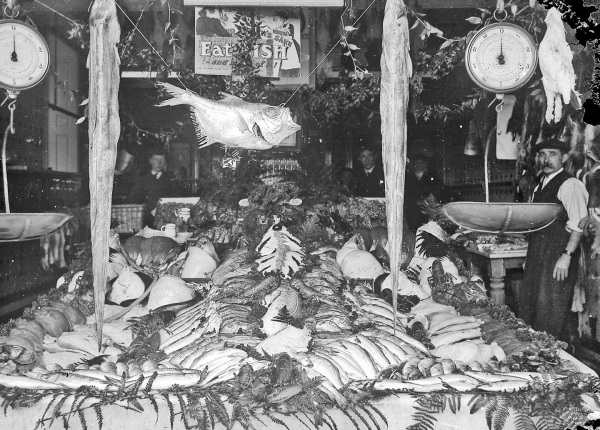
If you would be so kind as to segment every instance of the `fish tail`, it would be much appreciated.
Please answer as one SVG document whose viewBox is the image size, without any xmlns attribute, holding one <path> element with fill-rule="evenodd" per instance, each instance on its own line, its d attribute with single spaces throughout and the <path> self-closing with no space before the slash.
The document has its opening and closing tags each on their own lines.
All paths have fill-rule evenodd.
<svg viewBox="0 0 600 430">
<path fill-rule="evenodd" d="M 185 96 L 188 95 L 188 91 L 165 82 L 160 82 L 156 84 L 165 89 L 173 98 L 165 100 L 155 105 L 159 107 L 166 106 L 173 106 L 182 104 L 186 103 L 181 99 Z"/>
</svg>

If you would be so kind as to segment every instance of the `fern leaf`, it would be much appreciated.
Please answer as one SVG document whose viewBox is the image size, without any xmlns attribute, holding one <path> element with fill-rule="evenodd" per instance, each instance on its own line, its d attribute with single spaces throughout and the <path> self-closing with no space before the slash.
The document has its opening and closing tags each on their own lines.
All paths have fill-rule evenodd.
<svg viewBox="0 0 600 430">
<path fill-rule="evenodd" d="M 75 396 L 72 402 L 69 412 L 68 411 L 67 416 L 70 420 L 71 415 L 75 413 L 78 401 L 81 396 L 79 394 L 75 394 Z"/>
<path fill-rule="evenodd" d="M 372 413 L 369 411 L 368 407 L 362 406 L 360 406 L 361 410 L 365 412 L 373 423 L 375 424 L 376 430 L 381 430 L 381 428 L 379 424 Z"/>
<path fill-rule="evenodd" d="M 36 430 L 41 425 L 42 425 L 45 420 L 45 417 L 48 411 L 54 402 L 60 395 L 60 393 L 55 393 L 52 397 L 44 411 L 40 419 L 36 422 L 36 427 L 33 429 Z"/>
<path fill-rule="evenodd" d="M 329 426 L 329 429 L 334 430 L 334 428 L 330 425 L 332 424 L 329 424 L 328 420 L 324 418 L 322 418 L 322 422 L 327 425 L 328 428 Z"/>
<path fill-rule="evenodd" d="M 486 422 L 489 429 L 492 430 L 493 418 L 493 416 L 497 409 L 497 399 L 495 396 L 491 396 L 485 406 L 485 410 Z"/>
<path fill-rule="evenodd" d="M 333 430 L 338 430 L 337 426 L 335 422 L 331 416 L 326 413 L 328 412 L 323 411 L 323 414 L 328 417 L 331 422 L 333 425 Z"/>
<path fill-rule="evenodd" d="M 77 411 L 82 427 L 83 430 L 87 430 L 87 424 L 85 418 L 84 412 L 82 409 L 78 409 Z"/>
<path fill-rule="evenodd" d="M 65 402 L 69 396 L 70 395 L 66 395 L 58 401 L 53 410 L 52 415 L 49 426 L 47 427 L 51 427 L 56 418 L 60 417 L 60 411 Z"/>
<path fill-rule="evenodd" d="M 69 430 L 69 426 L 68 421 L 66 417 L 67 416 L 62 416 L 62 421 L 64 430 Z"/>
<path fill-rule="evenodd" d="M 174 423 L 175 419 L 175 414 L 173 404 L 170 399 L 168 394 L 164 394 L 163 396 L 165 399 L 167 403 L 169 409 L 170 419 L 171 430 L 173 430 Z"/>
<path fill-rule="evenodd" d="M 515 411 L 513 417 L 514 424 L 515 426 L 515 430 L 536 430 L 536 426 L 534 422 L 530 416 L 522 411 Z"/>
<path fill-rule="evenodd" d="M 187 419 L 186 412 L 187 409 L 183 398 L 181 394 L 176 392 L 176 396 L 180 407 L 182 420 L 184 424 L 184 426 L 187 430 L 189 428 L 189 424 Z"/>
<path fill-rule="evenodd" d="M 158 372 L 154 371 L 153 373 L 148 380 L 144 389 L 147 392 L 145 393 L 149 393 L 151 390 L 153 384 L 158 375 Z"/>
<path fill-rule="evenodd" d="M 206 398 L 206 405 L 213 417 L 216 417 L 218 421 L 222 423 L 225 427 L 230 428 L 230 423 L 229 416 L 226 409 L 224 405 L 218 396 L 216 396 L 213 392 L 209 391 Z"/>
<path fill-rule="evenodd" d="M 510 409 L 508 405 L 509 403 L 505 396 L 499 396 L 497 404 L 497 409 L 494 415 L 493 430 L 501 430 L 503 429 L 510 414 Z"/>
<path fill-rule="evenodd" d="M 468 403 L 470 405 L 472 404 L 470 411 L 470 414 L 474 414 L 484 407 L 488 401 L 488 396 L 485 394 L 477 394 L 470 399 Z"/>
<path fill-rule="evenodd" d="M 134 397 L 129 397 L 127 400 L 128 404 L 132 407 L 130 408 L 138 412 L 142 412 L 145 410 L 144 409 L 139 401 Z"/>
<path fill-rule="evenodd" d="M 131 390 L 129 392 L 130 395 L 136 395 L 141 386 L 144 379 L 144 377 L 143 373 L 141 373 L 138 378 L 134 385 L 133 385 Z"/>
<path fill-rule="evenodd" d="M 387 420 L 387 419 L 383 413 L 376 407 L 374 405 L 370 404 L 370 408 L 376 413 L 378 414 L 378 415 L 382 420 L 385 423 L 386 427 L 389 427 Z"/>
<path fill-rule="evenodd" d="M 123 372 L 121 376 L 121 379 L 119 387 L 117 394 L 117 398 L 121 398 L 123 395 L 125 391 L 125 387 L 127 378 L 126 376 L 126 372 Z"/>
<path fill-rule="evenodd" d="M 290 429 L 285 422 L 275 417 L 271 414 L 269 413 L 265 413 L 266 416 L 271 419 L 274 423 L 286 428 L 287 430 L 291 430 Z"/>
<path fill-rule="evenodd" d="M 148 395 L 148 399 L 152 405 L 157 417 L 156 418 L 156 422 L 158 422 L 159 416 L 159 411 L 158 404 L 156 400 L 153 395 Z"/>
<path fill-rule="evenodd" d="M 95 404 L 94 407 L 93 406 L 95 412 L 98 423 L 98 430 L 101 430 L 103 425 L 103 417 L 101 409 L 100 404 Z"/>
<path fill-rule="evenodd" d="M 411 417 L 416 423 L 406 428 L 408 430 L 433 430 L 437 421 L 437 418 L 433 414 L 432 410 L 417 406 L 419 407 L 415 407 L 415 411 Z"/>
<path fill-rule="evenodd" d="M 312 430 L 312 427 L 308 426 L 308 424 L 301 419 L 299 415 L 299 413 L 294 413 L 293 416 L 304 425 L 307 429 Z"/>
<path fill-rule="evenodd" d="M 565 429 L 567 428 L 562 420 L 553 414 L 549 411 L 545 411 L 547 412 L 540 416 L 539 415 L 539 419 L 536 424 L 536 430 L 546 430 Z"/>
<path fill-rule="evenodd" d="M 350 409 L 346 409 L 342 410 L 342 413 L 347 416 L 350 421 L 354 424 L 356 430 L 361 430 L 361 427 L 359 426 L 357 421 L 350 415 L 349 410 Z"/>
</svg>

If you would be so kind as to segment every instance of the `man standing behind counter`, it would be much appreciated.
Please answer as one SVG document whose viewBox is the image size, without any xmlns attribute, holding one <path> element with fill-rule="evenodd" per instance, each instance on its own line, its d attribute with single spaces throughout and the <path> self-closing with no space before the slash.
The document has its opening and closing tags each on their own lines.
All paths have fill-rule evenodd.
<svg viewBox="0 0 600 430">
<path fill-rule="evenodd" d="M 150 171 L 141 174 L 135 183 L 129 194 L 128 199 L 129 203 L 141 204 L 145 204 L 144 225 L 153 226 L 154 216 L 153 211 L 156 209 L 159 199 L 163 197 L 173 197 L 177 196 L 175 187 L 171 175 L 166 170 L 166 152 L 161 148 L 154 148 L 149 154 Z"/>
<path fill-rule="evenodd" d="M 570 325 L 574 323 L 570 310 L 577 274 L 579 252 L 578 250 L 582 232 L 578 227 L 579 221 L 587 215 L 588 194 L 583 183 L 562 169 L 563 163 L 568 159 L 569 144 L 555 139 L 543 141 L 536 145 L 537 161 L 542 169 L 544 177 L 534 191 L 532 203 L 555 203 L 561 205 L 561 211 L 555 220 L 548 227 L 532 233 L 529 240 L 523 283 L 519 303 L 519 317 L 538 331 L 545 331 L 562 340 L 568 339 L 569 331 L 573 329 Z"/>
<path fill-rule="evenodd" d="M 377 162 L 377 153 L 371 147 L 362 147 L 359 153 L 358 159 L 361 165 L 353 169 L 353 175 L 352 186 L 354 195 L 362 197 L 385 197 L 385 186 L 383 166 Z"/>
</svg>

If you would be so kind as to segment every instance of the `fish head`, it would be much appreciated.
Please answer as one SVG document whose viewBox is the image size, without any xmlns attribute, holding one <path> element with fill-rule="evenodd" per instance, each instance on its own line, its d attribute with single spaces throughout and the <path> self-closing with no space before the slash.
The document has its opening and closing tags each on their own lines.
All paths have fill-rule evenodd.
<svg viewBox="0 0 600 430">
<path fill-rule="evenodd" d="M 255 112 L 254 117 L 255 124 L 252 131 L 258 136 L 262 137 L 268 142 L 273 145 L 278 145 L 284 139 L 298 131 L 301 127 L 294 122 L 289 108 L 271 106 L 267 106 Z"/>
</svg>

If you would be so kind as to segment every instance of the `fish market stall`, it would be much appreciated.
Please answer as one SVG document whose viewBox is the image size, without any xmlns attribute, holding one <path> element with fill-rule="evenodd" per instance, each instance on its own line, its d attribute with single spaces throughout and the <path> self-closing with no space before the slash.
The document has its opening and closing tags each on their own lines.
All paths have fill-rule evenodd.
<svg viewBox="0 0 600 430">
<path fill-rule="evenodd" d="M 51 295 L 43 296 L 19 319 L 2 327 L 1 395 L 6 415 L 2 422 L 32 429 L 38 424 L 60 429 L 66 419 L 68 428 L 112 428 L 114 423 L 181 428 L 196 424 L 262 428 L 414 428 L 427 424 L 441 426 L 459 423 L 478 429 L 492 422 L 496 428 L 515 428 L 532 422 L 572 425 L 584 423 L 589 412 L 598 409 L 598 380 L 594 372 L 563 351 L 564 344 L 547 335 L 531 331 L 505 307 L 497 307 L 486 296 L 480 279 L 473 277 L 456 259 L 428 257 L 428 235 L 418 236 L 413 265 L 403 275 L 398 298 L 402 310 L 394 323 L 391 303 L 373 294 L 372 289 L 390 290 L 378 262 L 369 259 L 354 235 L 341 247 L 315 247 L 314 239 L 327 230 L 310 215 L 301 227 L 272 222 L 253 244 L 217 254 L 211 241 L 204 237 L 181 254 L 161 245 L 165 238 L 134 236 L 126 240 L 120 250 L 112 250 L 107 272 L 113 279 L 107 302 L 100 353 L 96 344 L 89 258 L 81 257 L 78 267 L 63 278 Z M 436 231 L 432 224 L 427 229 L 432 237 Z"/>
<path fill-rule="evenodd" d="M 414 235 L 408 233 L 402 223 L 402 190 L 393 189 L 394 177 L 403 183 L 405 130 L 403 122 L 385 125 L 387 190 L 391 196 L 386 205 L 349 198 L 302 195 L 292 180 L 256 187 L 247 197 L 226 206 L 201 200 L 189 207 L 190 235 L 185 241 L 147 230 L 125 239 L 110 230 L 110 194 L 119 125 L 117 99 L 119 65 L 114 50 L 119 34 L 114 1 L 94 1 L 91 11 L 90 102 L 90 173 L 92 241 L 50 293 L 40 296 L 20 317 L 0 327 L 0 402 L 4 414 L 1 423 L 13 428 L 282 428 L 378 429 L 475 428 L 574 428 L 593 420 L 600 407 L 600 381 L 597 374 L 564 351 L 566 344 L 545 333 L 534 331 L 508 309 L 489 299 L 482 280 L 471 272 L 452 251 L 446 232 L 433 220 Z M 169 97 L 162 105 L 189 104 L 202 147 L 224 139 L 228 146 L 263 150 L 298 130 L 286 108 L 247 102 L 231 95 L 212 103 L 190 91 L 162 83 Z M 395 57 L 393 38 L 386 39 L 387 68 L 400 58 L 401 82 L 385 81 L 389 87 L 382 108 L 405 118 L 410 60 L 405 35 L 408 28 L 402 1 L 387 1 L 386 31 L 401 41 L 402 56 Z M 234 127 L 204 119 L 216 111 L 235 116 Z M 390 144 L 395 137 L 401 138 L 397 148 Z M 175 215 L 170 207 L 162 220 Z"/>
</svg>

